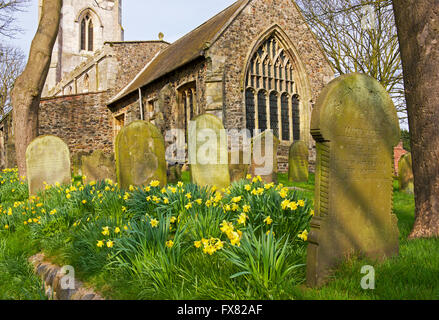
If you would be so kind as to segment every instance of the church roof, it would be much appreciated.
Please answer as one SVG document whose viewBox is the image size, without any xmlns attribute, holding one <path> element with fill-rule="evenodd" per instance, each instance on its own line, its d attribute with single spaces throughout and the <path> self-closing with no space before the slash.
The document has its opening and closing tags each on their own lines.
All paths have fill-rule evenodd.
<svg viewBox="0 0 439 320">
<path fill-rule="evenodd" d="M 112 104 L 127 95 L 171 72 L 200 57 L 204 56 L 204 52 L 209 46 L 227 26 L 244 5 L 250 0 L 239 0 L 200 26 L 173 43 L 169 46 L 158 53 L 131 82 L 107 103 Z"/>
</svg>

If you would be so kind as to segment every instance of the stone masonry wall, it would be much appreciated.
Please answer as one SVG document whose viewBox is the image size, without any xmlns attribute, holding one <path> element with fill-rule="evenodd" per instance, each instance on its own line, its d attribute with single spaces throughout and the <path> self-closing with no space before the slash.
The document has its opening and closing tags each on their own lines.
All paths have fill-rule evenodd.
<svg viewBox="0 0 439 320">
<path fill-rule="evenodd" d="M 112 116 L 105 103 L 109 95 L 105 92 L 94 93 L 51 98 L 47 98 L 41 101 L 39 116 L 39 131 L 40 135 L 44 135 L 48 134 L 57 136 L 64 140 L 69 147 L 71 155 L 79 152 L 90 153 L 94 150 L 99 149 L 108 152 L 113 152 L 113 125 Z"/>
</svg>

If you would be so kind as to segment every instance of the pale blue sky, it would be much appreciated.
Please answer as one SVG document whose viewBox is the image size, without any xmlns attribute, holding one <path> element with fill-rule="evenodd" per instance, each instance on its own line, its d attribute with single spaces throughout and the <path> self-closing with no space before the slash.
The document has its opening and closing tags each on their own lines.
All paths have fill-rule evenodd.
<svg viewBox="0 0 439 320">
<path fill-rule="evenodd" d="M 189 32 L 219 12 L 235 2 L 235 0 L 165 0 L 158 1 L 153 0 L 122 0 L 122 22 L 125 32 L 125 40 L 157 40 L 159 32 L 163 32 L 165 35 L 164 41 L 172 42 Z M 6 40 L 18 46 L 24 50 L 27 56 L 31 42 L 37 28 L 38 10 L 38 0 L 32 0 L 27 12 L 17 13 L 17 24 L 26 31 L 24 34 L 19 34 L 15 40 Z M 1 39 L 0 41 L 4 41 L 7 39 Z"/>
</svg>

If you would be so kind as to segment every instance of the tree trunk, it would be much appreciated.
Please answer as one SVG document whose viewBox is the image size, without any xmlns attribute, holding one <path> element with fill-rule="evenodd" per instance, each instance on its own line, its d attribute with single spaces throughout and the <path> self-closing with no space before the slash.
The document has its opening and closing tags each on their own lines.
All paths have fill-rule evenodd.
<svg viewBox="0 0 439 320">
<path fill-rule="evenodd" d="M 38 28 L 32 43 L 27 64 L 23 72 L 16 80 L 13 91 L 11 92 L 13 111 L 13 125 L 15 138 L 16 158 L 20 176 L 26 176 L 25 152 L 28 145 L 38 134 L 38 113 L 41 95 L 47 76 L 49 69 L 53 47 L 57 37 L 61 13 L 62 0 L 43 0 L 43 4 Z"/>
<path fill-rule="evenodd" d="M 416 210 L 415 215 L 415 223 L 409 238 L 426 238 L 439 236 L 439 0 L 393 0 L 394 9 L 402 59 L 410 130 L 414 177 Z"/>
</svg>

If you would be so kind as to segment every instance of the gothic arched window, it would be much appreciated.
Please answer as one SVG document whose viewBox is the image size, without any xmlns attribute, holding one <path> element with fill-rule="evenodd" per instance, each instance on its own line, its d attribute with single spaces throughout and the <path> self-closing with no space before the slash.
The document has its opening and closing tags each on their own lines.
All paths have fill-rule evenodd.
<svg viewBox="0 0 439 320">
<path fill-rule="evenodd" d="M 93 51 L 94 39 L 94 32 L 93 23 L 91 18 L 89 14 L 87 14 L 82 18 L 80 28 L 81 26 L 80 35 L 80 50 L 91 51 Z"/>
<path fill-rule="evenodd" d="M 292 58 L 281 42 L 275 35 L 272 35 L 262 43 L 251 58 L 246 74 L 245 91 L 246 128 L 250 130 L 257 129 L 264 131 L 270 128 L 276 136 L 285 141 L 296 140 L 300 135 L 300 126 L 299 101 L 296 87 L 294 79 L 293 63 Z M 253 92 L 258 92 L 256 99 Z M 289 97 L 296 97 L 295 99 Z"/>
</svg>

